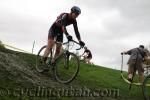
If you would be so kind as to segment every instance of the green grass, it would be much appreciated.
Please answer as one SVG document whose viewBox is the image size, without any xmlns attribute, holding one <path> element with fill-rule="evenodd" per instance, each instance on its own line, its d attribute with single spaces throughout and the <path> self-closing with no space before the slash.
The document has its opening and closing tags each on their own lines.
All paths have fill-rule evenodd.
<svg viewBox="0 0 150 100">
<path fill-rule="evenodd" d="M 87 84 L 85 85 L 91 88 L 102 88 L 115 89 L 119 89 L 120 95 L 121 96 L 118 98 L 122 99 L 131 100 L 132 97 L 132 100 L 134 100 L 135 97 L 135 100 L 139 100 L 139 98 L 143 99 L 142 95 L 141 88 L 137 86 L 132 86 L 132 90 L 130 92 L 129 89 L 129 85 L 123 81 L 120 77 L 120 71 L 115 70 L 102 67 L 98 66 L 94 66 L 92 67 L 86 64 L 82 64 L 80 65 L 84 67 L 81 67 L 80 72 L 80 77 L 78 77 L 80 81 L 81 85 L 83 83 Z"/>
<path fill-rule="evenodd" d="M 78 74 L 75 80 L 69 84 L 59 84 L 59 83 L 55 85 L 55 89 L 66 88 L 66 89 L 70 89 L 71 87 L 75 90 L 84 89 L 90 89 L 90 91 L 102 90 L 106 90 L 106 89 L 110 90 L 114 90 L 114 89 L 119 91 L 119 96 L 116 97 L 116 96 L 103 97 L 103 95 L 101 95 L 98 97 L 87 97 L 89 96 L 83 97 L 64 97 L 58 98 L 60 97 L 54 97 L 50 99 L 56 100 L 54 99 L 69 100 L 92 100 L 143 100 L 142 91 L 140 86 L 137 86 L 133 85 L 131 90 L 129 92 L 129 84 L 125 83 L 123 79 L 121 79 L 120 71 L 107 68 L 101 66 L 91 65 L 86 64 L 82 62 L 80 64 L 80 69 Z M 9 79 L 9 72 L 5 71 L 6 70 L 1 70 L 0 73 L 0 75 L 5 75 L 5 77 L 1 79 L 0 86 L 0 87 L 7 88 L 17 88 L 21 87 L 23 88 L 27 88 L 29 87 L 25 85 L 21 83 L 16 83 L 15 76 L 13 79 Z M 21 60 L 26 61 L 29 67 L 30 65 L 31 70 L 35 70 L 35 63 L 36 55 L 27 54 L 18 52 L 16 52 L 6 49 L 1 49 L 0 47 L 0 52 L 8 53 L 18 55 L 20 59 Z M 0 97 L 0 100 L 50 100 L 45 97 L 31 97 L 27 96 L 19 97 L 14 97 L 8 96 L 10 97 Z M 58 82 L 54 80 L 51 80 L 51 78 L 47 78 L 49 79 L 44 81 L 46 81 L 50 80 L 53 81 Z M 29 88 L 33 87 L 35 86 L 30 85 Z M 125 75 L 127 74 L 124 71 Z M 137 79 L 136 77 L 135 82 Z M 53 83 L 52 86 L 54 85 Z M 75 91 L 78 92 L 80 91 Z"/>
</svg>

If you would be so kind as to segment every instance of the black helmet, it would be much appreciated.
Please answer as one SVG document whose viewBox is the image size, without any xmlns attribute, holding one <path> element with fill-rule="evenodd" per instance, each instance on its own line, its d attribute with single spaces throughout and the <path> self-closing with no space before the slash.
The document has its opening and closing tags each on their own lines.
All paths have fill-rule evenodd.
<svg viewBox="0 0 150 100">
<path fill-rule="evenodd" d="M 139 45 L 139 48 L 143 48 L 144 50 L 144 45 Z"/>
<path fill-rule="evenodd" d="M 75 6 L 74 5 L 71 9 L 71 12 L 78 14 L 81 14 L 81 9 L 79 7 Z"/>
</svg>

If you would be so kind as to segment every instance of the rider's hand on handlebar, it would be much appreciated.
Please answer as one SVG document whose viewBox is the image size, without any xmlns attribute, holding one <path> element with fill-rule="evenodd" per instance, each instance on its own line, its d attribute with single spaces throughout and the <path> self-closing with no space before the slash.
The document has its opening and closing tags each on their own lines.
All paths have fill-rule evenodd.
<svg viewBox="0 0 150 100">
<path fill-rule="evenodd" d="M 121 55 L 126 54 L 128 53 L 126 52 L 121 52 Z"/>
<path fill-rule="evenodd" d="M 67 36 L 68 41 L 72 41 L 72 36 L 70 35 Z"/>
<path fill-rule="evenodd" d="M 79 41 L 80 46 L 83 47 L 85 46 L 85 43 L 83 41 Z"/>
</svg>

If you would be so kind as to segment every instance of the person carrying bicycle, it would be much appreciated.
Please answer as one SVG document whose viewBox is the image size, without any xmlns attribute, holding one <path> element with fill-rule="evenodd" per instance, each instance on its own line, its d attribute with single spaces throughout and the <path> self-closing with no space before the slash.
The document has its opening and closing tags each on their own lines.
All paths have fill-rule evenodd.
<svg viewBox="0 0 150 100">
<path fill-rule="evenodd" d="M 84 58 L 87 64 L 90 64 L 90 60 L 92 59 L 92 54 L 90 50 L 86 47 L 84 47 L 85 50 L 81 56 L 85 55 L 84 56 Z"/>
<path fill-rule="evenodd" d="M 83 48 L 85 44 L 81 39 L 80 34 L 78 30 L 77 22 L 76 18 L 81 14 L 81 9 L 79 7 L 75 6 L 74 5 L 71 9 L 71 12 L 69 13 L 63 13 L 58 16 L 56 20 L 52 25 L 49 30 L 48 36 L 48 40 L 47 47 L 45 50 L 43 57 L 43 61 L 46 62 L 47 59 L 49 54 L 50 54 L 50 50 L 53 46 L 55 43 L 54 39 L 57 39 L 55 40 L 59 43 L 56 44 L 56 52 L 54 58 L 55 58 L 59 55 L 62 45 L 61 43 L 63 42 L 63 33 L 65 34 L 69 42 L 70 41 L 72 40 L 72 36 L 67 32 L 66 26 L 73 24 L 74 29 L 75 33 L 76 36 L 78 40 L 80 45 L 81 45 Z M 56 59 L 52 59 L 52 64 L 55 60 Z"/>
<path fill-rule="evenodd" d="M 147 56 L 144 48 L 144 45 L 140 45 L 139 47 L 131 49 L 131 50 L 120 53 L 122 54 L 126 54 L 130 55 L 130 57 L 127 64 L 128 64 L 129 68 L 128 66 L 128 80 L 131 82 L 132 81 L 133 73 L 137 72 L 135 71 L 138 70 L 139 78 L 140 83 L 143 83 L 144 77 L 144 70 L 142 64 L 143 66 L 143 60 L 146 59 Z"/>
</svg>

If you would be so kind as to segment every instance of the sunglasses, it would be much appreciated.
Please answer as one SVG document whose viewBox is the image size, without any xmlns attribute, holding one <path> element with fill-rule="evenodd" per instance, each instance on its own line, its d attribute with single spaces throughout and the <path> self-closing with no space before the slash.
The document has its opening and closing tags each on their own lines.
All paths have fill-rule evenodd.
<svg viewBox="0 0 150 100">
<path fill-rule="evenodd" d="M 80 15 L 78 14 L 80 13 L 75 13 L 76 16 Z"/>
<path fill-rule="evenodd" d="M 75 13 L 74 11 L 74 13 L 77 17 L 79 14 L 80 13 Z"/>
</svg>

